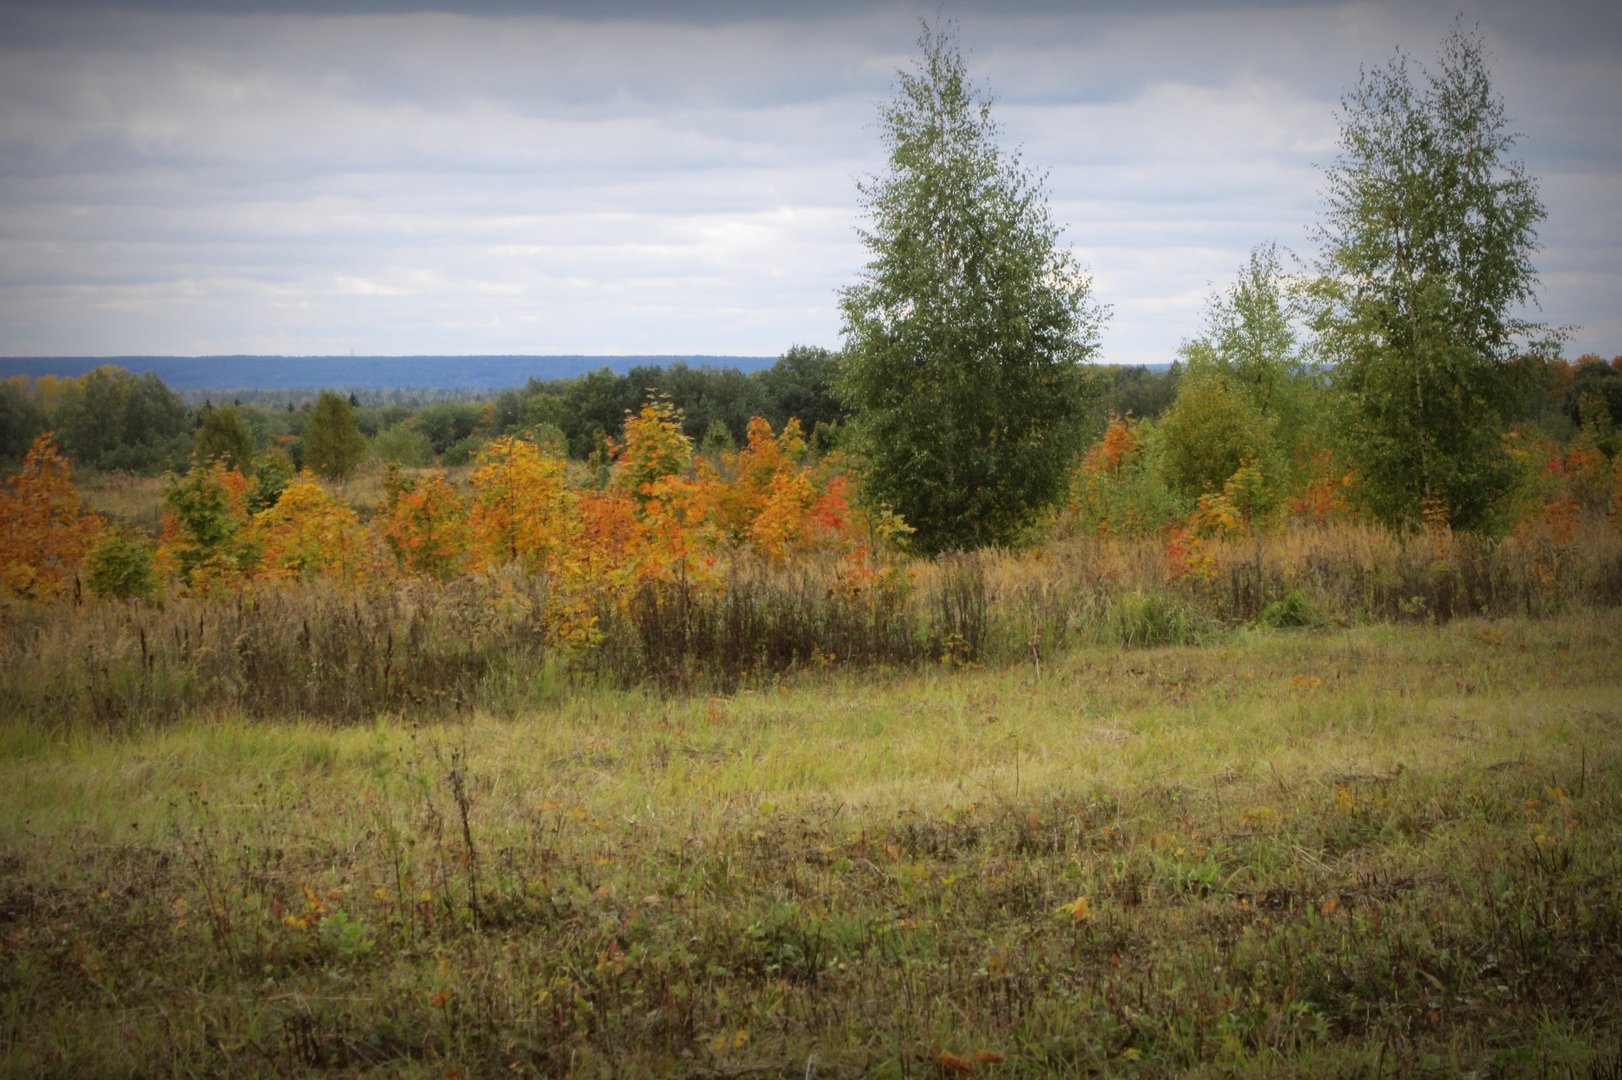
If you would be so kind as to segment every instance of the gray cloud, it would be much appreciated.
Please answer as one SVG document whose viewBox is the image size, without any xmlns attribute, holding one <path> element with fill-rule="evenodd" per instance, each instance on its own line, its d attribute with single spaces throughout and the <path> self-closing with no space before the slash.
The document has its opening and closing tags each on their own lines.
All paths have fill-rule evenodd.
<svg viewBox="0 0 1622 1080">
<path fill-rule="evenodd" d="M 249 352 L 776 352 L 794 341 L 837 344 L 836 293 L 863 265 L 854 179 L 883 166 L 873 118 L 917 32 L 917 11 L 908 5 L 694 5 L 462 3 L 230 4 L 198 2 L 9 5 L 0 69 L 0 349 L 8 353 Z M 1363 66 L 1383 63 L 1398 42 L 1424 61 L 1454 20 L 1453 4 L 1304 3 L 1162 4 L 951 4 L 975 77 L 995 92 L 1008 141 L 1047 176 L 1052 210 L 1116 316 L 1105 339 L 1107 360 L 1162 361 L 1197 327 L 1202 298 L 1266 239 L 1307 251 L 1323 163 L 1335 155 L 1335 105 Z M 1481 22 L 1529 169 L 1541 178 L 1550 215 L 1543 232 L 1544 316 L 1587 326 L 1575 348 L 1622 351 L 1622 320 L 1610 313 L 1622 257 L 1622 219 L 1614 193 L 1622 145 L 1611 54 L 1619 16 L 1597 5 L 1522 6 L 1494 0 L 1464 14 Z"/>
</svg>

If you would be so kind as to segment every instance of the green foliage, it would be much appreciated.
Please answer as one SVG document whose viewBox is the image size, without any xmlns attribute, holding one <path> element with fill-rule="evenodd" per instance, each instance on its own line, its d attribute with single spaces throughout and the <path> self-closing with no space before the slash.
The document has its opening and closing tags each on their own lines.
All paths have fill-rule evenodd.
<svg viewBox="0 0 1622 1080">
<path fill-rule="evenodd" d="M 870 227 L 860 233 L 871 257 L 859 282 L 840 297 L 847 345 L 840 367 L 839 394 L 855 413 L 850 426 L 867 461 L 866 495 L 895 509 L 915 529 L 914 542 L 925 553 L 1015 541 L 1038 511 L 1058 498 L 1079 440 L 1087 386 L 1081 363 L 1095 351 L 1103 311 L 1090 300 L 1090 282 L 1059 242 L 1059 230 L 1048 217 L 1042 184 L 1015 156 L 1000 152 L 988 101 L 972 88 L 953 37 L 925 26 L 914 70 L 898 72 L 898 96 L 880 114 L 890 170 L 859 185 Z"/>
<path fill-rule="evenodd" d="M 702 453 L 713 455 L 737 450 L 737 444 L 730 430 L 724 422 L 718 418 L 713 420 L 705 431 L 698 447 Z"/>
<path fill-rule="evenodd" d="M 37 436 L 47 429 L 47 420 L 44 412 L 32 395 L 23 376 L 0 381 L 0 460 L 22 462 Z"/>
<path fill-rule="evenodd" d="M 182 580 L 188 583 L 209 582 L 215 579 L 227 580 L 253 566 L 256 554 L 246 535 L 247 513 L 246 484 L 242 477 L 217 462 L 196 464 L 184 475 L 167 477 L 163 490 L 163 506 L 167 513 Z"/>
<path fill-rule="evenodd" d="M 607 367 L 562 384 L 562 406 L 557 413 L 546 418 L 558 423 L 568 435 L 569 456 L 579 459 L 589 458 L 597 449 L 603 436 L 614 437 L 621 431 L 625 416 L 637 407 L 646 392 L 646 387 L 638 388 L 627 378 L 618 377 Z"/>
<path fill-rule="evenodd" d="M 838 355 L 823 348 L 795 345 L 786 351 L 771 368 L 754 373 L 753 379 L 761 387 L 761 413 L 776 430 L 782 430 L 790 419 L 798 419 L 803 430 L 814 432 L 819 425 L 836 425 L 848 419 L 849 411 L 834 392 L 839 360 Z"/>
<path fill-rule="evenodd" d="M 1315 602 L 1300 589 L 1292 588 L 1276 599 L 1267 603 L 1257 620 L 1261 625 L 1273 629 L 1321 629 L 1331 624 Z"/>
<path fill-rule="evenodd" d="M 248 493 L 247 506 L 249 514 L 256 514 L 274 506 L 296 473 L 294 465 L 286 451 L 279 447 L 271 447 L 259 460 L 255 473 L 253 486 Z"/>
<path fill-rule="evenodd" d="M 441 402 L 426 406 L 417 413 L 412 424 L 413 429 L 426 438 L 434 455 L 444 455 L 455 445 L 471 438 L 485 425 L 485 409 L 477 402 Z"/>
<path fill-rule="evenodd" d="M 111 365 L 98 368 L 80 379 L 65 382 L 52 422 L 63 450 L 76 465 L 103 471 L 122 471 L 149 474 L 183 466 L 192 445 L 192 432 L 184 403 L 151 372 L 139 376 Z"/>
<path fill-rule="evenodd" d="M 344 398 L 327 391 L 318 400 L 303 434 L 303 458 L 305 466 L 328 479 L 340 479 L 349 475 L 364 458 L 368 446 L 357 425 L 353 408 Z"/>
<path fill-rule="evenodd" d="M 1175 403 L 1158 424 L 1159 464 L 1169 490 L 1189 498 L 1218 491 L 1248 461 L 1262 461 L 1272 455 L 1271 436 L 1276 425 L 1229 378 L 1191 363 L 1189 375 L 1182 380 Z"/>
<path fill-rule="evenodd" d="M 441 462 L 447 467 L 458 467 L 468 465 L 476 459 L 487 442 L 475 435 L 462 438 L 449 446 L 441 456 Z"/>
<path fill-rule="evenodd" d="M 371 450 L 374 457 L 381 462 L 404 467 L 421 468 L 432 464 L 435 454 L 431 441 L 412 423 L 399 423 L 380 432 L 372 439 Z"/>
<path fill-rule="evenodd" d="M 1149 420 L 1160 417 L 1175 399 L 1183 371 L 1182 363 L 1174 362 L 1166 371 L 1154 371 L 1141 365 L 1111 366 L 1105 369 L 1105 384 L 1095 413 L 1100 428 L 1109 415 Z"/>
<path fill-rule="evenodd" d="M 193 444 L 192 457 L 198 462 L 220 461 L 228 468 L 233 468 L 247 476 L 252 475 L 254 453 L 253 438 L 240 411 L 234 405 L 226 404 L 205 409 Z"/>
<path fill-rule="evenodd" d="M 1295 294 L 1287 283 L 1276 244 L 1256 246 L 1226 292 L 1212 296 L 1207 305 L 1205 334 L 1187 354 L 1190 375 L 1214 367 L 1248 398 L 1262 416 L 1292 418 L 1297 409 L 1308 367 L 1295 331 L 1299 316 Z"/>
<path fill-rule="evenodd" d="M 1160 461 L 1162 441 L 1154 422 L 1115 416 L 1110 419 L 1102 438 L 1086 455 L 1072 476 L 1066 515 L 1067 532 L 1088 536 L 1139 536 L 1159 533 L 1169 522 L 1187 515 L 1192 501 L 1169 490 Z"/>
<path fill-rule="evenodd" d="M 1425 503 L 1444 507 L 1455 525 L 1474 529 L 1489 525 L 1495 502 L 1513 480 L 1501 442 L 1501 416 L 1514 402 L 1510 364 L 1519 342 L 1548 332 L 1513 312 L 1534 301 L 1536 225 L 1545 216 L 1535 181 L 1510 154 L 1516 138 L 1488 78 L 1479 35 L 1456 28 L 1441 46 L 1437 71 L 1417 70 L 1401 50 L 1386 66 L 1365 71 L 1356 89 L 1342 99 L 1340 154 L 1327 171 L 1328 203 L 1318 230 L 1321 246 L 1315 317 L 1341 399 L 1347 455 L 1355 462 L 1368 508 L 1387 523 L 1414 525 Z"/>
<path fill-rule="evenodd" d="M 1596 355 L 1586 355 L 1579 359 L 1563 394 L 1564 411 L 1576 427 L 1593 429 L 1607 439 L 1622 423 L 1622 365 L 1613 360 L 1609 365 Z"/>
<path fill-rule="evenodd" d="M 137 598 L 148 599 L 154 595 L 157 583 L 154 574 L 152 544 L 145 538 L 118 528 L 108 528 L 86 556 L 87 582 L 94 593 L 124 600 Z"/>
<path fill-rule="evenodd" d="M 1130 592 L 1116 599 L 1105 612 L 1105 639 L 1127 648 L 1198 644 L 1218 634 L 1218 628 L 1210 617 L 1184 599 L 1164 590 L 1152 589 Z"/>
</svg>

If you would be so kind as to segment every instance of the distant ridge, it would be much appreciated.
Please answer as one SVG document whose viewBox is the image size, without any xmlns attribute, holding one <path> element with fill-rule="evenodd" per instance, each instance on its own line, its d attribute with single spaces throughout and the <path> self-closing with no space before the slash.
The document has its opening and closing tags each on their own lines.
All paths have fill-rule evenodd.
<svg viewBox="0 0 1622 1080">
<path fill-rule="evenodd" d="M 545 381 L 572 377 L 606 368 L 623 375 L 635 367 L 685 365 L 689 367 L 733 368 L 745 372 L 771 367 L 776 356 L 664 355 L 287 356 L 229 355 L 217 356 L 0 357 L 0 377 L 50 375 L 77 377 L 103 365 L 116 365 L 141 375 L 150 371 L 174 390 L 384 389 L 497 390 L 522 386 L 531 377 Z"/>
</svg>

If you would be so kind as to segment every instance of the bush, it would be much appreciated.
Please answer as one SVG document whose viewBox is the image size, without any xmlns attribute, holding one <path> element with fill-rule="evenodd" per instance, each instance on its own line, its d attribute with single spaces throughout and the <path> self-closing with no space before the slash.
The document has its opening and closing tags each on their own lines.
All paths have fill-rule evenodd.
<svg viewBox="0 0 1622 1080">
<path fill-rule="evenodd" d="M 425 467 L 432 463 L 434 456 L 433 448 L 428 438 L 413 427 L 406 424 L 397 424 L 379 433 L 373 438 L 371 447 L 373 456 L 384 463 L 413 468 Z"/>
<path fill-rule="evenodd" d="M 152 544 L 137 536 L 132 536 L 116 528 L 105 532 L 99 541 L 89 552 L 86 559 L 87 578 L 90 588 L 99 595 L 116 597 L 121 600 L 136 599 L 149 599 L 155 594 L 156 584 L 153 569 Z"/>
</svg>

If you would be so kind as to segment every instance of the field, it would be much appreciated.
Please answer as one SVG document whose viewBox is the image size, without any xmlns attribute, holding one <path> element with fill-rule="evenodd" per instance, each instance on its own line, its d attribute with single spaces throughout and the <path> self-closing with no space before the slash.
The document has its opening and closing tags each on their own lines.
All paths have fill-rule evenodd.
<svg viewBox="0 0 1622 1080">
<path fill-rule="evenodd" d="M 517 712 L 336 727 L 220 713 L 114 734 L 84 726 L 13 722 L 0 728 L 0 1070 L 16 1076 L 283 1075 L 312 1069 L 355 1075 L 795 1076 L 1340 1075 L 1619 1076 L 1622 1068 L 1622 734 L 1622 614 L 1612 608 L 1525 618 L 1295 630 L 1235 629 L 1204 645 L 1147 649 L 1087 644 L 1023 662 L 802 670 L 723 697 L 583 687 Z"/>
</svg>

